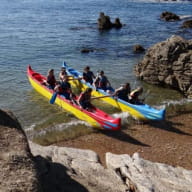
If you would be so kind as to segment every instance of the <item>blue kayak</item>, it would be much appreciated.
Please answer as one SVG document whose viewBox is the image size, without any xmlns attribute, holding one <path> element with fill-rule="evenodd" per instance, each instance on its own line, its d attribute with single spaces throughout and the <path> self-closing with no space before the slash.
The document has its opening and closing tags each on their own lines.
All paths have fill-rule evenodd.
<svg viewBox="0 0 192 192">
<path fill-rule="evenodd" d="M 156 109 L 146 104 L 132 104 L 123 100 L 119 99 L 120 98 L 115 98 L 112 96 L 107 97 L 108 94 L 104 90 L 100 89 L 95 89 L 95 87 L 91 85 L 92 84 L 86 82 L 82 79 L 79 78 L 82 77 L 82 73 L 70 67 L 64 62 L 63 65 L 64 68 L 65 66 L 68 75 L 72 76 L 78 80 L 72 81 L 70 81 L 72 87 L 79 89 L 82 91 L 89 87 L 93 89 L 92 94 L 93 96 L 97 97 L 101 97 L 101 99 L 107 103 L 117 108 L 122 111 L 127 112 L 134 118 L 140 120 L 145 120 L 143 121 L 152 120 L 164 120 L 165 118 L 165 112 L 166 112 L 165 108 L 160 109 Z M 107 96 L 105 97 L 103 97 L 102 99 L 102 96 Z"/>
</svg>

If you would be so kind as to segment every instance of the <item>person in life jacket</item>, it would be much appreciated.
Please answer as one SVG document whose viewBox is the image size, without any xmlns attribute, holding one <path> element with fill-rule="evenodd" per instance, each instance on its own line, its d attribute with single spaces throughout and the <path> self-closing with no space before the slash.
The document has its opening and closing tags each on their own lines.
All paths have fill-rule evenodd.
<svg viewBox="0 0 192 192">
<path fill-rule="evenodd" d="M 74 79 L 72 75 L 68 75 L 65 67 L 61 67 L 61 70 L 59 74 L 59 79 L 60 81 L 64 80 L 65 76 L 69 77 L 67 78 L 71 77 L 71 80 L 75 80 Z"/>
<path fill-rule="evenodd" d="M 65 76 L 67 76 L 66 68 L 65 67 L 61 67 L 61 70 L 59 74 L 59 80 L 62 81 L 63 80 Z"/>
<path fill-rule="evenodd" d="M 68 76 L 64 76 L 63 81 L 62 79 L 59 83 L 58 81 L 57 84 L 54 90 L 58 93 L 64 96 L 66 99 L 71 100 L 72 100 L 72 98 L 74 94 L 72 92 L 70 83 L 68 81 Z"/>
<path fill-rule="evenodd" d="M 121 99 L 127 102 L 129 101 L 130 88 L 130 84 L 128 83 L 123 84 L 121 87 L 120 87 L 115 90 L 115 94 L 113 95 L 115 95 L 120 99 Z"/>
<path fill-rule="evenodd" d="M 113 88 L 112 88 L 110 83 L 108 79 L 104 74 L 104 71 L 100 71 L 98 76 L 95 78 L 94 85 L 96 88 L 103 89 L 105 91 L 109 90 L 110 91 L 114 91 Z"/>
<path fill-rule="evenodd" d="M 93 105 L 91 103 L 91 98 L 92 88 L 88 88 L 83 92 L 81 93 L 78 99 L 78 104 L 84 109 L 85 109 L 89 110 L 93 108 Z"/>
<path fill-rule="evenodd" d="M 45 83 L 46 87 L 47 86 L 49 87 L 47 88 L 54 89 L 56 82 L 56 80 L 54 74 L 54 69 L 50 69 L 48 72 L 47 77 L 44 83 Z"/>
<path fill-rule="evenodd" d="M 133 104 L 141 104 L 141 99 L 140 101 L 139 97 L 143 92 L 143 88 L 142 87 L 138 87 L 138 88 L 132 91 L 131 92 L 129 96 L 129 102 Z"/>
<path fill-rule="evenodd" d="M 83 79 L 87 82 L 91 84 L 93 84 L 93 80 L 95 77 L 94 73 L 91 71 L 89 66 L 86 66 L 84 69 L 83 75 Z"/>
</svg>

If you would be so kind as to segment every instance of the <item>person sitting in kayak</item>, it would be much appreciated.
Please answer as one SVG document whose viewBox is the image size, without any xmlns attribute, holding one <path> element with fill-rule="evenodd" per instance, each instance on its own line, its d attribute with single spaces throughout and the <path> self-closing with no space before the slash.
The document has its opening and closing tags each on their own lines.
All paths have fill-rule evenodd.
<svg viewBox="0 0 192 192">
<path fill-rule="evenodd" d="M 89 66 L 86 66 L 84 69 L 83 75 L 82 79 L 83 79 L 87 82 L 91 84 L 93 84 L 93 79 L 95 79 L 95 76 L 93 72 L 91 71 Z"/>
<path fill-rule="evenodd" d="M 129 102 L 133 104 L 141 104 L 141 102 L 142 104 L 141 99 L 139 99 L 139 97 L 143 92 L 143 88 L 142 87 L 138 87 L 138 88 L 132 91 L 129 96 Z"/>
<path fill-rule="evenodd" d="M 69 77 L 67 78 L 71 77 L 72 79 L 70 80 L 75 80 L 72 75 L 68 75 L 66 71 L 66 68 L 65 67 L 61 67 L 61 70 L 59 74 L 59 79 L 60 81 L 64 80 L 65 76 Z"/>
<path fill-rule="evenodd" d="M 67 76 L 66 68 L 65 67 L 61 67 L 61 70 L 59 74 L 59 80 L 62 81 L 63 80 L 65 76 Z"/>
<path fill-rule="evenodd" d="M 93 106 L 91 103 L 91 98 L 92 88 L 88 88 L 83 92 L 81 93 L 78 99 L 78 104 L 84 109 L 90 110 L 94 107 Z"/>
<path fill-rule="evenodd" d="M 97 88 L 102 89 L 105 91 L 113 92 L 114 91 L 113 88 L 112 88 L 110 83 L 108 79 L 104 74 L 104 71 L 100 71 L 97 77 L 95 78 L 94 85 L 96 88 L 97 90 Z"/>
<path fill-rule="evenodd" d="M 44 82 L 45 85 L 49 87 L 47 88 L 54 89 L 56 82 L 56 80 L 54 74 L 54 69 L 50 69 L 48 72 L 46 80 Z"/>
<path fill-rule="evenodd" d="M 58 93 L 62 95 L 67 99 L 69 100 L 73 100 L 74 94 L 72 92 L 70 83 L 68 81 L 68 76 L 64 76 L 64 79 L 59 82 L 57 82 L 57 84 L 54 90 Z"/>
<path fill-rule="evenodd" d="M 128 83 L 123 84 L 121 87 L 120 87 L 116 89 L 114 95 L 116 95 L 118 98 L 123 100 L 127 102 L 129 101 L 130 88 L 130 84 Z"/>
</svg>

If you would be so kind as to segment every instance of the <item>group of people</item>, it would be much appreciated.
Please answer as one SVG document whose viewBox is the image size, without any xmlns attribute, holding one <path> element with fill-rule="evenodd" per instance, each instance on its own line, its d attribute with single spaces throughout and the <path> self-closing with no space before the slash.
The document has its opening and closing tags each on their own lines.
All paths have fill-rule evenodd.
<svg viewBox="0 0 192 192">
<path fill-rule="evenodd" d="M 115 96 L 127 102 L 129 102 L 133 104 L 137 104 L 140 103 L 139 97 L 142 93 L 144 88 L 140 87 L 138 88 L 132 91 L 131 92 L 130 84 L 126 83 L 114 90 L 111 86 L 111 85 L 107 77 L 104 73 L 104 71 L 101 71 L 95 76 L 93 72 L 91 71 L 89 66 L 85 66 L 83 73 L 83 76 L 78 79 L 83 79 L 84 81 L 91 84 L 96 89 L 101 89 L 105 91 L 111 95 L 111 96 Z M 60 72 L 59 75 L 59 81 L 56 80 L 54 73 L 54 69 L 50 69 L 48 72 L 47 77 L 44 83 L 47 87 L 62 95 L 67 99 L 70 100 L 76 104 L 79 104 L 82 108 L 87 109 L 88 109 L 92 108 L 91 99 L 92 88 L 88 88 L 83 92 L 80 95 L 76 102 L 76 97 L 73 93 L 69 81 L 74 80 L 73 76 L 69 76 L 66 71 L 65 67 L 62 67 Z"/>
<path fill-rule="evenodd" d="M 88 83 L 89 83 L 97 89 L 101 89 L 109 93 L 113 93 L 113 96 L 116 96 L 121 99 L 127 102 L 129 102 L 133 104 L 138 104 L 141 102 L 139 98 L 143 91 L 143 87 L 139 87 L 132 91 L 129 83 L 126 83 L 114 90 L 111 86 L 111 84 L 108 79 L 106 75 L 105 76 L 104 71 L 100 71 L 96 77 L 92 71 L 91 71 L 89 66 L 86 66 L 84 69 L 83 75 L 82 79 L 83 79 Z"/>
<path fill-rule="evenodd" d="M 88 83 L 89 83 L 95 87 L 97 89 L 101 89 L 105 91 L 114 91 L 108 79 L 105 75 L 103 70 L 99 71 L 96 76 L 95 76 L 93 72 L 91 71 L 89 66 L 87 66 L 84 68 L 83 75 L 82 79 L 83 79 Z"/>
<path fill-rule="evenodd" d="M 70 83 L 68 82 L 70 77 L 72 76 L 67 75 L 66 69 L 63 66 L 59 74 L 59 81 L 56 81 L 56 79 L 54 73 L 54 69 L 50 69 L 48 72 L 47 77 L 44 83 L 48 88 L 52 89 L 56 92 L 62 95 L 67 99 L 70 100 L 75 101 L 74 98 L 75 96 L 72 91 Z M 74 78 L 71 78 L 70 80 L 74 80 Z"/>
</svg>

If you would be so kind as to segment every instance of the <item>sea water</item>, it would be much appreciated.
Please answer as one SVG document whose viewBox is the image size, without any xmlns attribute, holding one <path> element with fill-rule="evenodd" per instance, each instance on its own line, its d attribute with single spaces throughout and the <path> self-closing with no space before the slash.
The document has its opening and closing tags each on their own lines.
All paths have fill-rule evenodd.
<svg viewBox="0 0 192 192">
<path fill-rule="evenodd" d="M 94 72 L 101 69 L 104 70 L 114 88 L 118 87 L 125 82 L 130 82 L 132 89 L 139 85 L 144 86 L 145 93 L 150 89 L 150 95 L 146 96 L 146 102 L 151 105 L 156 106 L 160 106 L 165 105 L 166 101 L 180 101 L 181 97 L 178 92 L 153 86 L 136 80 L 133 70 L 135 64 L 141 60 L 144 54 L 133 54 L 133 45 L 140 44 L 146 49 L 158 42 L 163 41 L 173 35 L 179 35 L 187 39 L 191 39 L 192 35 L 192 29 L 181 29 L 182 22 L 192 17 L 192 6 L 191 1 L 168 1 L 164 2 L 160 1 L 106 0 L 89 0 L 79 1 L 75 0 L 71 1 L 67 0 L 15 0 L 9 1 L 5 0 L 1 0 L 0 7 L 0 81 L 0 108 L 12 110 L 19 120 L 24 128 L 28 129 L 35 124 L 50 122 L 55 123 L 70 122 L 79 121 L 72 115 L 70 115 L 62 109 L 55 105 L 50 105 L 47 99 L 37 93 L 31 86 L 28 81 L 26 74 L 27 66 L 30 64 L 34 70 L 46 75 L 49 68 L 54 68 L 56 77 L 57 77 L 63 60 L 72 67 L 82 72 L 84 66 L 89 65 Z M 110 17 L 112 22 L 118 17 L 124 26 L 118 30 L 114 29 L 102 32 L 97 29 L 97 22 L 100 12 L 103 12 Z M 160 16 L 163 11 L 171 11 L 184 18 L 180 21 L 174 22 L 165 22 L 160 20 Z M 107 112 L 113 114 L 119 113 L 116 110 L 102 103 L 102 108 Z M 86 54 L 81 53 L 82 48 L 90 48 L 96 51 Z M 127 118 L 123 113 L 122 117 Z"/>
</svg>

